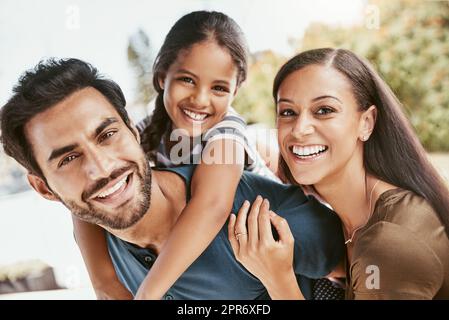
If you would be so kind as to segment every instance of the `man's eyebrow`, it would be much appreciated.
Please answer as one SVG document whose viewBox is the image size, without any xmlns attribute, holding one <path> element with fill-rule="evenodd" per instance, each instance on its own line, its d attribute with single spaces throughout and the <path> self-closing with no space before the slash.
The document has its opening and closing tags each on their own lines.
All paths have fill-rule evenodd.
<svg viewBox="0 0 449 320">
<path fill-rule="evenodd" d="M 50 162 L 56 158 L 60 157 L 60 156 L 73 150 L 77 147 L 78 147 L 78 144 L 73 144 L 58 148 L 52 151 L 47 161 Z M 117 118 L 113 117 L 109 117 L 102 121 L 101 123 L 95 130 L 93 137 L 94 138 L 100 134 L 103 130 L 111 124 L 113 123 L 117 123 L 118 122 Z"/>
<path fill-rule="evenodd" d="M 323 95 L 318 97 L 317 97 L 311 100 L 314 101 L 312 102 L 319 100 L 329 98 L 339 101 L 341 103 L 342 103 L 341 100 L 334 96 L 328 95 Z"/>
<path fill-rule="evenodd" d="M 113 123 L 117 123 L 118 122 L 117 118 L 113 117 L 108 117 L 110 118 L 107 118 L 103 121 L 102 122 L 95 130 L 95 134 L 93 135 L 93 139 L 94 138 L 100 134 L 103 130 L 111 124 Z"/>
<path fill-rule="evenodd" d="M 50 162 L 54 159 L 59 157 L 60 156 L 73 150 L 77 147 L 78 147 L 78 144 L 73 144 L 59 148 L 56 149 L 52 151 L 47 161 Z"/>
</svg>

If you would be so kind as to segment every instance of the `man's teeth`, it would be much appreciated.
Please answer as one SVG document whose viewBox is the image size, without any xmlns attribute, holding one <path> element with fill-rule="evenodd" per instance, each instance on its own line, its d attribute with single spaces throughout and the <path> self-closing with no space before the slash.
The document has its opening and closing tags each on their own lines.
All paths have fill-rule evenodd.
<svg viewBox="0 0 449 320">
<path fill-rule="evenodd" d="M 200 121 L 204 120 L 207 116 L 207 114 L 199 114 L 186 109 L 182 109 L 182 110 L 186 115 L 195 120 Z"/>
<path fill-rule="evenodd" d="M 117 183 L 115 185 L 99 194 L 97 197 L 100 198 L 105 198 L 113 193 L 122 187 L 126 182 L 127 177 L 125 177 Z"/>
<path fill-rule="evenodd" d="M 293 146 L 293 152 L 295 155 L 302 156 L 313 156 L 318 154 L 326 150 L 327 148 L 326 146 L 318 145 L 314 146 L 309 146 L 305 147 L 297 146 Z"/>
</svg>

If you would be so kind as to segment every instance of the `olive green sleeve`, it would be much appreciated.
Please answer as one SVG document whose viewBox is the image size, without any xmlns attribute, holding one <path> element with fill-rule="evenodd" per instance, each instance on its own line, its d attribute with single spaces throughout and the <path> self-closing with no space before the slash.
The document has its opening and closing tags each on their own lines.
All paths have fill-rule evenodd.
<svg viewBox="0 0 449 320">
<path fill-rule="evenodd" d="M 432 299 L 442 286 L 444 274 L 443 265 L 429 245 L 406 228 L 396 224 L 383 221 L 373 225 L 361 235 L 353 254 L 350 273 L 355 299 Z"/>
</svg>

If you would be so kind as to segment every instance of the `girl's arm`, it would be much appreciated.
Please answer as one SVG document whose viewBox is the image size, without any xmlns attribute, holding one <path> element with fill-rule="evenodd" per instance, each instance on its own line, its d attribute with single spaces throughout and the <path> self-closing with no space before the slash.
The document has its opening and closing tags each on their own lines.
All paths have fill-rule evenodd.
<svg viewBox="0 0 449 320">
<path fill-rule="evenodd" d="M 252 206 L 248 217 L 248 212 L 250 204 L 247 200 L 242 206 L 237 217 L 233 214 L 231 215 L 228 226 L 228 237 L 237 260 L 250 272 L 262 282 L 272 299 L 304 299 L 296 280 L 293 267 L 293 253 L 294 239 L 286 220 L 269 210 L 269 202 L 258 196 Z M 279 236 L 279 241 L 274 240 L 271 224 L 273 224 Z"/>
<path fill-rule="evenodd" d="M 76 241 L 79 247 L 97 297 L 97 299 L 103 300 L 116 299 L 133 299 L 132 295 L 121 283 L 118 279 L 110 257 L 108 251 L 105 235 L 103 229 L 96 225 L 83 221 L 72 215 L 74 230 Z"/>
<path fill-rule="evenodd" d="M 231 211 L 235 194 L 244 166 L 244 147 L 232 139 L 219 139 L 209 143 L 203 153 L 203 161 L 196 167 L 191 186 L 191 198 L 182 212 L 162 250 L 148 274 L 141 285 L 136 295 L 136 299 L 160 299 L 189 266 L 196 260 L 212 241 L 223 226 Z M 229 156 L 232 151 L 235 157 L 232 161 L 224 162 L 224 156 Z M 211 158 L 204 159 L 204 154 L 211 154 L 213 151 L 215 163 L 211 163 Z"/>
</svg>

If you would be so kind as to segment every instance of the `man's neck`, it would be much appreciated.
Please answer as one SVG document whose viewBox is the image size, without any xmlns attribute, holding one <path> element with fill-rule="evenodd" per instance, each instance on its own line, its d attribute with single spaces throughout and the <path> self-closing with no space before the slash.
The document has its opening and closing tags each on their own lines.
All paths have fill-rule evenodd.
<svg viewBox="0 0 449 320">
<path fill-rule="evenodd" d="M 141 247 L 152 248 L 158 254 L 167 239 L 181 212 L 184 208 L 186 204 L 186 185 L 184 180 L 178 175 L 172 172 L 152 170 L 152 176 L 151 201 L 150 206 L 147 212 L 140 221 L 133 226 L 123 230 L 118 230 L 108 229 L 109 232 L 124 240 L 135 244 Z"/>
</svg>

